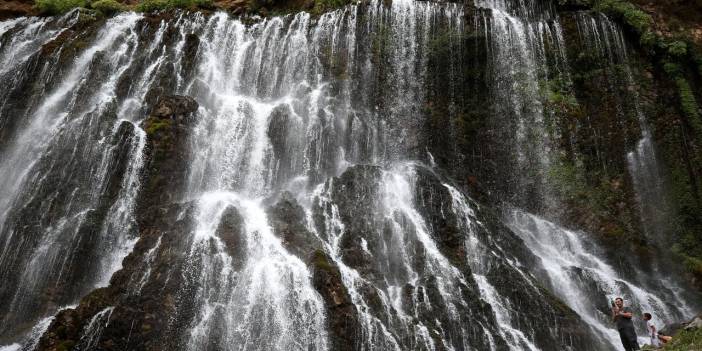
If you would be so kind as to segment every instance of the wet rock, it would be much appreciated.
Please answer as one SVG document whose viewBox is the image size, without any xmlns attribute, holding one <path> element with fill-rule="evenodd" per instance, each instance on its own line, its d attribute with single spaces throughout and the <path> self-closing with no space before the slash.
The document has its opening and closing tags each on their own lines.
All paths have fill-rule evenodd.
<svg viewBox="0 0 702 351">
<path fill-rule="evenodd" d="M 0 21 L 3 21 L 12 18 L 24 16 L 32 16 L 38 14 L 34 6 L 34 0 L 8 0 L 6 1 L 0 2 Z"/>
<path fill-rule="evenodd" d="M 339 210 L 340 219 L 345 224 L 345 234 L 340 245 L 344 262 L 366 274 L 370 277 L 379 277 L 376 271 L 372 266 L 372 262 L 363 249 L 363 239 L 369 248 L 378 247 L 380 238 L 376 233 L 379 221 L 374 210 L 377 206 L 379 191 L 379 183 L 381 175 L 381 169 L 376 166 L 357 165 L 347 169 L 340 177 L 333 180 L 333 188 L 332 197 Z"/>
<path fill-rule="evenodd" d="M 187 279 L 172 279 L 176 277 L 187 277 L 183 268 L 187 257 L 188 240 L 183 240 L 183 235 L 190 227 L 194 207 L 192 203 L 163 206 L 157 220 L 141 228 L 140 237 L 132 253 L 125 258 L 122 264 L 123 268 L 113 275 L 108 286 L 93 291 L 82 299 L 77 307 L 59 312 L 40 341 L 39 350 L 116 350 L 127 349 L 160 350 L 165 346 L 174 347 L 181 344 L 180 334 L 173 335 L 171 328 L 175 325 L 181 325 L 192 318 L 193 309 L 190 301 L 178 298 L 177 291 L 192 292 L 186 284 Z M 101 312 L 109 314 L 109 318 L 100 319 L 100 323 L 88 328 Z M 146 261 L 147 252 L 154 250 L 152 260 Z"/>
<path fill-rule="evenodd" d="M 309 256 L 310 252 L 317 250 L 321 248 L 321 244 L 317 238 L 308 230 L 305 224 L 305 215 L 304 210 L 297 202 L 290 193 L 284 191 L 281 197 L 275 205 L 267 210 L 270 222 L 275 234 L 280 237 L 285 248 L 292 253 L 303 259 Z"/>
<path fill-rule="evenodd" d="M 193 98 L 185 96 L 177 96 L 167 96 L 161 97 L 149 116 L 159 120 L 169 119 L 174 121 L 181 126 L 185 126 L 194 121 L 194 114 L 198 108 L 198 104 Z M 147 120 L 146 125 L 149 125 Z"/>
<path fill-rule="evenodd" d="M 301 171 L 301 162 L 299 150 L 304 149 L 304 145 L 300 142 L 299 135 L 303 133 L 301 121 L 297 120 L 288 104 L 276 106 L 271 115 L 267 133 L 273 148 L 273 159 L 271 163 L 273 171 L 273 183 L 279 186 L 283 184 L 293 176 Z"/>
<path fill-rule="evenodd" d="M 329 257 L 327 254 L 320 250 L 316 250 L 310 255 L 308 260 L 313 274 L 313 285 L 323 298 L 327 312 L 326 316 L 331 346 L 332 350 L 357 350 L 357 335 L 360 331 L 360 326 L 358 323 L 358 317 L 356 309 L 341 279 L 341 275 L 338 268 Z"/>
<path fill-rule="evenodd" d="M 190 322 L 194 313 L 192 301 L 188 296 L 194 297 L 195 286 L 190 283 L 186 262 L 190 242 L 185 234 L 191 229 L 194 209 L 193 203 L 178 203 L 176 198 L 187 177 L 188 139 L 198 105 L 192 98 L 177 96 L 161 97 L 144 124 L 147 136 L 146 163 L 142 192 L 137 200 L 136 220 L 139 224 L 139 239 L 133 250 L 122 262 L 122 269 L 112 276 L 109 286 L 92 292 L 82 299 L 76 308 L 60 312 L 41 340 L 39 350 L 130 349 L 156 350 L 182 344 L 181 335 L 172 333 Z M 218 233 L 231 252 L 242 246 L 237 241 L 236 233 L 240 228 L 236 212 L 226 214 Z M 89 344 L 86 340 L 86 329 L 95 316 L 106 309 L 110 311 L 109 324 L 95 334 Z M 133 138 L 134 127 L 122 124 L 113 142 L 117 145 Z M 120 165 L 118 152 L 114 164 Z"/>
<path fill-rule="evenodd" d="M 183 61 L 181 65 L 181 70 L 179 73 L 184 81 L 189 81 L 192 76 L 196 72 L 195 65 L 198 61 L 198 51 L 200 43 L 200 38 L 196 35 L 192 33 L 188 33 L 185 38 L 185 43 L 183 47 Z"/>
<path fill-rule="evenodd" d="M 235 269 L 240 269 L 243 265 L 245 261 L 246 249 L 246 238 L 243 229 L 243 219 L 236 208 L 230 206 L 224 211 L 219 225 L 216 231 L 216 235 L 224 242 L 227 252 L 232 258 L 232 264 Z"/>
<path fill-rule="evenodd" d="M 143 211 L 153 209 L 159 205 L 166 204 L 177 201 L 184 188 L 187 177 L 189 157 L 189 140 L 195 122 L 198 105 L 194 99 L 184 96 L 162 96 L 158 101 L 147 118 L 142 124 L 147 136 L 145 173 L 148 180 L 142 190 L 143 195 L 139 207 Z M 150 219 L 143 212 L 141 218 Z"/>
<path fill-rule="evenodd" d="M 452 199 L 448 189 L 439 181 L 438 177 L 429 170 L 423 167 L 416 167 L 417 177 L 416 188 L 416 203 L 421 212 L 424 213 L 432 234 L 439 245 L 441 250 L 451 261 L 454 265 L 465 268 L 466 262 L 466 255 L 464 243 L 466 237 L 459 226 L 458 219 L 452 209 Z"/>
<path fill-rule="evenodd" d="M 698 316 L 690 322 L 683 328 L 686 330 L 691 330 L 695 329 L 702 328 L 702 315 L 701 315 L 699 316 Z"/>
</svg>

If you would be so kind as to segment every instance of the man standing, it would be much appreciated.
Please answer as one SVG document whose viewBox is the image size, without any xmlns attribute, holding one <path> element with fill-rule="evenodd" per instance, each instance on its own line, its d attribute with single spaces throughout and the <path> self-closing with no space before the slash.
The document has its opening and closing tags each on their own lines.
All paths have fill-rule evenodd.
<svg viewBox="0 0 702 351">
<path fill-rule="evenodd" d="M 625 351 L 639 350 L 637 339 L 632 320 L 633 315 L 628 307 L 624 307 L 624 301 L 621 297 L 617 297 L 614 302 L 612 310 L 613 316 L 613 320 L 615 323 L 619 333 Z"/>
</svg>

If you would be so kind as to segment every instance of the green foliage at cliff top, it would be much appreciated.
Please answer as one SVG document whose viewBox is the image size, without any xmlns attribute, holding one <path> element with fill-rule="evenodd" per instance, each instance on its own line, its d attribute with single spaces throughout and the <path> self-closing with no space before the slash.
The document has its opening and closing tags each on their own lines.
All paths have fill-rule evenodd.
<svg viewBox="0 0 702 351">
<path fill-rule="evenodd" d="M 96 10 L 105 15 L 110 15 L 119 12 L 128 10 L 128 7 L 121 3 L 115 0 L 99 0 L 94 2 L 90 5 L 92 9 Z"/>
<path fill-rule="evenodd" d="M 57 15 L 65 13 L 75 8 L 87 6 L 87 0 L 36 0 L 35 5 L 39 11 L 43 14 L 50 15 Z"/>
<path fill-rule="evenodd" d="M 145 0 L 138 4 L 136 8 L 137 11 L 148 12 L 173 9 L 178 8 L 212 8 L 214 5 L 212 0 Z"/>
<path fill-rule="evenodd" d="M 595 9 L 616 17 L 622 18 L 625 22 L 627 24 L 635 29 L 638 33 L 643 34 L 649 30 L 653 23 L 652 17 L 635 5 L 626 1 L 616 0 L 601 0 L 596 3 Z"/>
<path fill-rule="evenodd" d="M 334 9 L 339 8 L 351 3 L 351 1 L 347 0 L 316 0 L 313 8 L 311 12 L 314 14 L 320 14 Z"/>
</svg>

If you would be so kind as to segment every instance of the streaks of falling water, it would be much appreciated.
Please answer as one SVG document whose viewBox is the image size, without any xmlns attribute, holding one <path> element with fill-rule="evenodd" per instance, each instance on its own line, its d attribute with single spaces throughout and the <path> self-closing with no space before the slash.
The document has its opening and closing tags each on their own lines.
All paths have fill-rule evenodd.
<svg viewBox="0 0 702 351">
<path fill-rule="evenodd" d="M 492 86 L 495 103 L 498 112 L 495 116 L 498 124 L 507 133 L 506 138 L 516 139 L 508 153 L 515 155 L 510 170 L 511 176 L 516 176 L 515 185 L 509 192 L 516 195 L 515 202 L 520 203 L 527 199 L 530 203 L 553 210 L 556 206 L 547 181 L 547 173 L 553 162 L 551 154 L 552 143 L 558 136 L 554 135 L 544 111 L 542 90 L 539 85 L 540 81 L 559 77 L 569 83 L 567 61 L 561 26 L 558 19 L 534 4 L 520 2 L 520 9 L 513 9 L 502 1 L 476 1 L 477 6 L 488 9 L 490 13 L 483 13 L 483 22 L 490 39 L 489 51 L 492 55 L 493 69 Z M 549 55 L 549 47 L 556 55 Z M 525 172 L 531 176 L 525 177 Z"/>
<path fill-rule="evenodd" d="M 594 244 L 585 242 L 584 234 L 568 230 L 537 216 L 514 209 L 508 217 L 509 224 L 528 246 L 540 259 L 541 266 L 546 274 L 544 280 L 558 296 L 574 310 L 598 333 L 614 347 L 620 346 L 618 334 L 610 327 L 610 318 L 606 309 L 610 300 L 622 295 L 635 311 L 650 312 L 664 323 L 670 323 L 684 318 L 693 312 L 689 306 L 665 286 L 639 286 L 625 279 L 597 255 L 598 249 Z M 661 281 L 660 285 L 669 284 Z M 655 295 L 649 291 L 657 291 Z"/>
<path fill-rule="evenodd" d="M 104 329 L 109 325 L 112 314 L 115 308 L 111 306 L 100 311 L 93 316 L 87 324 L 82 332 L 82 336 L 76 348 L 86 350 L 94 349 L 97 345 L 100 336 Z"/>
<path fill-rule="evenodd" d="M 478 238 L 475 234 L 476 226 L 482 226 L 481 222 L 477 220 L 475 212 L 463 194 L 453 186 L 444 184 L 451 196 L 452 206 L 452 211 L 459 216 L 460 226 L 467 234 L 466 243 L 466 251 L 470 257 L 468 261 L 473 272 L 473 276 L 480 290 L 481 295 L 493 308 L 496 320 L 500 327 L 499 333 L 508 343 L 511 349 L 539 350 L 527 337 L 524 333 L 513 325 L 510 316 L 509 301 L 500 296 L 485 275 L 489 271 L 485 268 L 489 266 L 490 256 L 494 254 Z"/>
<path fill-rule="evenodd" d="M 617 105 L 620 118 L 624 121 L 627 106 L 636 117 L 641 131 L 641 136 L 633 150 L 626 155 L 629 171 L 636 193 L 645 235 L 653 242 L 663 244 L 663 239 L 669 231 L 668 219 L 671 211 L 655 150 L 647 118 L 642 109 L 638 92 L 634 89 L 628 88 L 636 86 L 624 36 L 621 28 L 604 15 L 580 14 L 577 19 L 578 31 L 585 47 L 591 52 L 595 53 L 600 59 L 608 64 L 606 68 L 613 71 L 608 75 L 612 85 L 618 84 L 628 87 L 627 91 L 620 97 Z M 617 69 L 622 72 L 617 75 Z M 614 81 L 619 78 L 620 82 Z"/>
<path fill-rule="evenodd" d="M 0 306 L 4 314 L 0 334 L 21 328 L 37 316 L 55 311 L 54 303 L 72 303 L 95 286 L 106 285 L 112 273 L 120 268 L 122 259 L 130 252 L 135 240 L 133 212 L 140 185 L 139 179 L 143 165 L 142 155 L 147 135 L 135 124 L 141 116 L 132 109 L 124 107 L 115 115 L 115 103 L 123 75 L 127 70 L 137 68 L 138 51 L 148 55 L 153 52 L 141 51 L 135 27 L 141 16 L 136 14 L 125 14 L 110 19 L 66 70 L 45 77 L 59 81 L 50 91 L 35 93 L 38 105 L 28 112 L 26 121 L 0 152 L 3 160 L 0 169 L 3 179 L 11 180 L 0 184 L 0 263 L 16 269 L 1 272 L 3 279 L 11 283 L 0 289 L 4 301 Z M 59 31 L 47 31 L 32 40 L 18 36 L 22 50 L 2 47 L 3 58 L 13 56 L 15 60 L 42 60 L 41 45 L 55 38 Z M 69 26 L 73 15 L 45 23 L 35 19 L 17 20 L 8 31 L 25 32 L 33 26 Z M 147 82 L 129 91 L 142 99 L 151 82 Z M 59 61 L 51 58 L 43 63 L 46 71 L 54 70 Z M 53 296 L 50 303 L 43 302 L 42 295 Z M 37 225 L 25 226 L 27 220 L 33 221 Z M 81 258 L 77 257 L 78 252 L 88 253 Z M 110 72 L 103 80 L 101 72 Z"/>
<path fill-rule="evenodd" d="M 287 25 L 281 17 L 266 20 L 249 28 L 223 14 L 217 14 L 208 19 L 203 29 L 202 61 L 198 69 L 198 81 L 193 86 L 201 106 L 201 120 L 195 134 L 195 155 L 204 155 L 195 159 L 190 176 L 190 196 L 198 198 L 198 207 L 189 259 L 191 263 L 188 274 L 196 277 L 198 313 L 192 324 L 187 348 L 196 350 L 218 347 L 245 349 L 327 349 L 327 342 L 323 301 L 311 285 L 311 276 L 304 262 L 287 251 L 272 231 L 261 202 L 261 196 L 268 194 L 272 186 L 271 147 L 268 134 L 271 115 L 279 108 L 291 113 L 295 97 L 287 97 L 294 88 L 307 85 L 303 80 L 305 68 L 311 68 L 306 56 L 310 50 L 307 38 L 309 15 L 299 14 Z M 215 234 L 225 212 L 233 209 L 242 219 L 242 235 L 246 248 L 241 254 L 242 265 L 235 264 L 224 242 Z M 300 123 L 299 117 L 293 114 L 290 123 Z M 291 68 L 281 76 L 277 69 L 285 67 Z"/>
<path fill-rule="evenodd" d="M 15 343 L 10 345 L 4 346 L 0 346 L 0 351 L 34 351 L 39 343 L 40 339 L 44 333 L 48 328 L 55 317 L 51 316 L 42 319 L 36 323 L 36 324 L 20 343 Z"/>
<path fill-rule="evenodd" d="M 582 42 L 587 49 L 605 62 L 605 69 L 609 70 L 608 76 L 612 91 L 617 84 L 628 88 L 618 96 L 617 108 L 620 119 L 624 120 L 628 114 L 632 114 L 637 121 L 642 135 L 632 150 L 626 154 L 628 169 L 634 188 L 639 209 L 643 232 L 647 239 L 663 248 L 668 244 L 664 239 L 671 233 L 670 222 L 672 209 L 658 161 L 651 131 L 641 105 L 638 90 L 629 88 L 635 86 L 634 73 L 622 29 L 604 15 L 580 14 L 577 19 L 578 31 Z M 678 282 L 675 278 L 667 277 L 665 273 L 660 272 L 660 263 L 655 260 L 651 277 L 646 277 L 651 282 L 663 282 L 656 291 L 665 292 L 670 301 L 686 301 Z M 665 315 L 664 322 L 672 320 L 670 315 Z M 689 312 L 689 306 L 677 310 Z"/>
<path fill-rule="evenodd" d="M 74 24 L 78 17 L 78 12 L 74 11 L 57 20 L 39 17 L 24 18 L 24 17 L 11 20 L 0 23 L 0 77 L 14 70 L 23 63 L 43 45 L 56 37 L 68 27 Z"/>
<path fill-rule="evenodd" d="M 401 350 L 398 339 L 378 317 L 373 314 L 367 300 L 361 290 L 369 284 L 358 272 L 344 263 L 341 257 L 341 248 L 340 244 L 345 231 L 344 225 L 339 216 L 339 208 L 333 201 L 331 195 L 334 185 L 334 180 L 332 179 L 320 185 L 313 191 L 313 198 L 317 206 L 326 210 L 323 211 L 325 240 L 315 228 L 312 209 L 307 209 L 307 215 L 308 229 L 316 235 L 325 245 L 326 251 L 339 268 L 344 285 L 360 315 L 361 333 L 360 350 Z M 388 302 L 383 298 L 383 308 L 387 311 Z"/>
<path fill-rule="evenodd" d="M 533 334 L 509 314 L 514 302 L 500 295 L 499 285 L 490 282 L 487 260 L 479 254 L 509 255 L 471 235 L 465 240 L 472 276 L 461 273 L 439 249 L 426 215 L 418 211 L 415 196 L 417 174 L 411 164 L 402 164 L 380 171 L 373 231 L 360 239 L 360 250 L 376 257 L 379 270 L 388 273 L 376 281 L 368 278 L 344 260 L 342 241 L 349 236 L 334 196 L 336 177 L 352 163 L 386 164 L 409 157 L 420 122 L 416 119 L 422 98 L 426 47 L 435 23 L 449 21 L 451 30 L 462 31 L 462 6 L 399 0 L 387 8 L 377 2 L 330 12 L 313 21 L 308 14 L 266 19 L 248 27 L 220 12 L 210 16 L 181 14 L 172 23 L 160 22 L 144 45 L 138 15 L 126 14 L 113 18 L 82 53 L 60 83 L 31 115 L 17 142 L 7 152 L 10 168 L 4 162 L 0 171 L 19 175 L 17 184 L 0 188 L 1 200 L 17 198 L 33 164 L 22 164 L 14 156 L 26 149 L 36 161 L 71 121 L 84 121 L 94 104 L 101 113 L 114 106 L 118 120 L 135 122 L 144 111 L 143 101 L 162 74 L 174 76 L 175 91 L 194 96 L 200 104 L 199 124 L 196 128 L 188 198 L 197 200 L 197 212 L 191 234 L 186 275 L 195 280 L 197 311 L 186 337 L 189 349 L 327 349 L 328 344 L 323 303 L 311 284 L 309 269 L 273 234 L 262 199 L 285 187 L 323 210 L 323 231 L 313 226 L 313 206 L 307 207 L 310 229 L 339 268 L 343 282 L 360 316 L 362 350 L 415 349 L 535 349 Z M 537 20 L 532 2 L 520 1 L 520 11 L 532 13 L 527 21 L 511 13 L 502 0 L 484 3 L 493 10 L 485 30 L 492 33 L 497 73 L 508 94 L 502 97 L 518 120 L 521 146 L 535 150 L 538 170 L 546 168 L 547 139 L 532 144 L 529 135 L 540 133 L 545 122 L 535 83 L 543 75 L 545 43 L 563 50 L 558 22 Z M 103 283 L 132 245 L 131 236 L 114 237 L 119 230 L 128 232 L 139 180 L 145 136 L 139 128 L 128 122 L 109 127 L 111 136 L 124 129 L 131 130 L 127 171 L 118 181 L 120 190 L 100 226 L 100 241 L 108 243 L 103 252 L 114 251 L 90 285 Z M 54 237 L 65 231 L 80 240 L 77 228 L 95 205 L 82 203 L 54 224 L 29 265 L 37 275 L 44 274 L 39 265 Z M 236 263 L 217 231 L 226 215 L 241 218 L 242 262 Z M 108 328 L 112 308 L 98 313 L 86 328 L 82 341 L 88 346 L 98 341 L 102 328 Z M 101 60 L 109 73 L 96 94 L 74 97 L 91 77 L 87 76 Z M 97 198 L 105 186 L 101 175 L 111 168 L 110 151 L 98 150 L 93 153 L 109 155 L 96 158 L 98 181 L 81 190 Z M 471 310 L 462 294 L 474 281 L 481 299 L 491 306 L 489 319 Z M 447 186 L 454 201 L 453 214 L 461 214 L 465 226 L 478 221 L 457 189 Z M 193 33 L 200 39 L 194 75 L 186 71 L 189 63 L 181 53 Z M 159 238 L 143 259 L 148 269 L 135 283 L 136 294 L 150 277 L 150 268 L 161 242 Z M 125 94 L 117 95 L 117 79 L 132 67 L 139 77 Z M 3 260 L 8 260 L 13 233 L 2 216 Z M 39 136 L 48 143 L 28 144 L 24 137 Z M 372 83 L 383 74 L 392 90 Z M 428 311 L 446 318 L 431 320 L 422 317 Z M 165 33 L 176 33 L 176 43 L 167 41 Z M 368 286 L 377 294 L 377 300 L 369 299 Z M 111 139 L 100 134 L 99 146 Z M 104 51 L 112 53 L 105 64 Z M 511 75 L 521 75 L 519 83 Z"/>
<path fill-rule="evenodd" d="M 498 254 L 486 249 L 478 237 L 472 234 L 471 225 L 482 225 L 457 189 L 446 185 L 454 199 L 454 207 L 444 211 L 453 211 L 460 219 L 467 235 L 465 252 L 470 255 L 472 278 L 477 284 L 479 296 L 492 307 L 496 327 L 474 314 L 469 323 L 458 322 L 454 325 L 443 325 L 437 320 L 424 320 L 427 311 L 447 315 L 452 322 L 465 320 L 464 312 L 471 309 L 461 297 L 461 290 L 470 289 L 466 278 L 440 251 L 425 217 L 415 206 L 416 176 L 415 165 L 411 163 L 398 163 L 381 173 L 378 184 L 377 198 L 369 211 L 377 216 L 375 220 L 384 225 L 373 225 L 375 233 L 364 232 L 360 242 L 361 249 L 372 257 L 383 273 L 382 285 L 370 280 L 347 263 L 343 251 L 348 249 L 348 236 L 361 234 L 357 232 L 349 233 L 341 217 L 340 208 L 333 200 L 338 187 L 336 177 L 318 186 L 313 193 L 311 206 L 308 210 L 309 229 L 325 244 L 325 248 L 340 270 L 344 284 L 359 312 L 363 339 L 360 349 L 414 349 L 431 350 L 441 347 L 463 349 L 477 348 L 495 350 L 507 347 L 513 350 L 534 350 L 538 349 L 526 334 L 511 322 L 509 301 L 501 297 L 484 275 L 487 271 L 483 267 L 490 266 L 488 256 Z M 368 288 L 375 290 L 381 307 L 370 307 Z M 322 210 L 323 227 L 314 227 L 315 208 Z M 478 325 L 480 337 L 469 337 L 468 324 Z M 435 291 L 441 298 L 429 298 L 430 291 Z M 463 337 L 456 339 L 451 328 L 458 328 L 457 333 Z M 427 337 L 440 334 L 440 339 Z M 408 290 L 411 295 L 408 302 Z"/>
<path fill-rule="evenodd" d="M 202 305 L 190 334 L 188 349 L 195 350 L 205 349 L 215 341 L 219 346 L 228 348 L 234 345 L 238 349 L 321 350 L 326 349 L 326 336 L 322 301 L 311 285 L 309 271 L 301 260 L 284 249 L 280 240 L 274 235 L 259 201 L 247 199 L 229 191 L 201 194 L 190 258 L 199 269 L 200 282 L 196 300 Z M 245 264 L 239 269 L 235 268 L 222 240 L 214 234 L 225 211 L 231 207 L 236 208 L 243 218 L 245 249 Z"/>
<path fill-rule="evenodd" d="M 310 15 L 304 13 L 288 18 L 267 19 L 248 28 L 222 14 L 215 14 L 204 23 L 198 79 L 191 85 L 202 107 L 200 125 L 196 128 L 195 149 L 199 151 L 190 175 L 190 195 L 201 199 L 191 256 L 203 272 L 198 293 L 203 302 L 192 333 L 191 348 L 203 347 L 219 324 L 232 331 L 224 340 L 243 340 L 257 328 L 265 328 L 251 338 L 249 345 L 274 345 L 298 348 L 293 336 L 308 335 L 304 340 L 317 349 L 326 347 L 325 335 L 312 330 L 324 330 L 320 298 L 311 289 L 307 270 L 301 262 L 286 251 L 272 235 L 257 199 L 268 194 L 277 186 L 301 176 L 309 176 L 313 179 L 336 174 L 345 167 L 344 155 L 364 155 L 374 161 L 402 155 L 405 136 L 414 134 L 406 131 L 391 135 L 383 134 L 383 126 L 369 133 L 383 141 L 383 151 L 367 152 L 352 148 L 344 151 L 344 128 L 347 118 L 359 119 L 367 127 L 400 122 L 392 118 L 416 114 L 421 92 L 422 47 L 429 29 L 429 21 L 445 7 L 452 18 L 458 11 L 456 5 L 419 4 L 408 1 L 396 1 L 390 10 L 377 3 L 371 4 L 365 16 L 368 26 L 384 26 L 394 40 L 386 44 L 393 60 L 388 67 L 396 91 L 388 91 L 388 119 L 379 123 L 368 119 L 378 115 L 363 115 L 364 107 L 352 106 L 350 89 L 357 89 L 364 95 L 373 93 L 372 87 L 342 85 L 345 90 L 338 94 L 329 82 L 328 65 L 337 66 L 340 70 L 373 69 L 356 63 L 354 53 L 357 49 L 369 53 L 368 43 L 355 41 L 356 30 L 372 32 L 375 28 L 357 28 L 357 20 L 361 10 L 354 6 L 321 16 L 313 28 L 310 23 Z M 233 267 L 221 243 L 209 247 L 223 211 L 231 205 L 244 217 L 248 247 L 245 266 L 237 270 Z M 368 328 L 363 330 L 366 348 L 399 349 L 398 341 L 380 320 L 366 312 L 369 308 L 355 288 L 361 281 L 356 272 L 341 264 L 342 276 Z M 231 318 L 241 311 L 265 311 L 278 322 L 274 323 L 252 320 L 245 323 Z M 411 327 L 407 322 L 410 317 L 400 314 L 404 329 L 414 329 L 423 348 L 432 349 L 433 342 L 422 325 Z M 267 276 L 268 288 L 253 284 L 259 281 L 260 268 L 273 261 L 278 262 L 278 268 Z M 400 286 L 397 281 L 382 297 L 385 307 L 398 306 L 397 295 Z M 457 280 L 446 260 L 437 258 L 432 264 L 438 269 Z M 338 243 L 330 242 L 328 246 L 331 256 L 338 257 Z M 249 304 L 243 304 L 241 295 L 248 291 L 254 294 Z M 224 275 L 218 277 L 209 276 L 213 266 Z M 417 212 L 410 212 L 411 218 L 418 219 Z M 296 284 L 285 283 L 291 276 Z M 307 306 L 291 303 L 292 298 Z M 293 321 L 293 317 L 302 319 L 302 323 Z"/>
</svg>

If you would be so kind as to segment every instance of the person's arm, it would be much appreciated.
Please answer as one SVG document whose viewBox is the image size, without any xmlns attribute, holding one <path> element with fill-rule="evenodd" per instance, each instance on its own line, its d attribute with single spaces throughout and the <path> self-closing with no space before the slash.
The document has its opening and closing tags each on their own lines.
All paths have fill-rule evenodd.
<svg viewBox="0 0 702 351">
<path fill-rule="evenodd" d="M 633 315 L 627 307 L 626 307 L 619 309 L 618 307 L 615 311 L 615 320 L 616 318 L 617 317 L 623 317 L 629 319 L 630 319 L 634 316 Z"/>
</svg>

